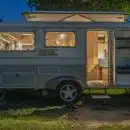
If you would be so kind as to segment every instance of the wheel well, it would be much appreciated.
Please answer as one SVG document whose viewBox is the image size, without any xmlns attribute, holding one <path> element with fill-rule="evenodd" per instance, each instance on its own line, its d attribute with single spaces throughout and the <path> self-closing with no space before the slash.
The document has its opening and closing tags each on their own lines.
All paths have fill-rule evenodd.
<svg viewBox="0 0 130 130">
<path fill-rule="evenodd" d="M 81 87 L 80 83 L 77 82 L 73 80 L 65 80 L 63 81 L 62 81 L 57 85 L 56 89 L 58 90 L 61 84 L 68 82 L 70 82 L 76 84 L 79 90 L 80 91 L 81 91 Z"/>
</svg>

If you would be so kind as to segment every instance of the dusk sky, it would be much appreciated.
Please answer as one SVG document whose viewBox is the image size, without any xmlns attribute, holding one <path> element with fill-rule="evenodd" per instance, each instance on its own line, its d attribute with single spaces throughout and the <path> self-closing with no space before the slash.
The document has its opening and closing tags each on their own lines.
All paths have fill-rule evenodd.
<svg viewBox="0 0 130 130">
<path fill-rule="evenodd" d="M 25 11 L 29 11 L 30 10 L 25 1 L 26 0 L 0 0 L 0 19 L 3 15 L 4 17 L 3 22 L 22 22 L 24 20 L 23 17 L 22 15 L 21 17 L 21 13 Z"/>
<path fill-rule="evenodd" d="M 29 11 L 30 10 L 28 6 L 27 5 L 26 0 L 0 0 L 0 19 L 3 15 L 4 16 L 3 21 L 4 22 L 23 22 L 24 20 L 23 16 L 20 14 L 25 11 Z"/>
</svg>

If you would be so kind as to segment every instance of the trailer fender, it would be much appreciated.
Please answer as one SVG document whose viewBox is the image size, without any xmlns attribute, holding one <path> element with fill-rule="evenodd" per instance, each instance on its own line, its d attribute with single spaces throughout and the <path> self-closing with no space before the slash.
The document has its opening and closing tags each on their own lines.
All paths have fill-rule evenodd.
<svg viewBox="0 0 130 130">
<path fill-rule="evenodd" d="M 59 76 L 57 77 L 56 77 L 48 81 L 45 85 L 45 89 L 50 90 L 56 90 L 59 84 L 66 81 L 71 81 L 77 83 L 81 89 L 82 90 L 84 90 L 85 86 L 85 84 L 82 80 L 77 77 L 73 76 Z"/>
</svg>

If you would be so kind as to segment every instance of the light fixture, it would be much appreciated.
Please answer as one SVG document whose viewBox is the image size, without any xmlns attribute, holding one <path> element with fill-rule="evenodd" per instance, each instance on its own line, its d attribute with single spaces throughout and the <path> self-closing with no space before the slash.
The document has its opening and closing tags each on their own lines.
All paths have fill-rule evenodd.
<svg viewBox="0 0 130 130">
<path fill-rule="evenodd" d="M 65 35 L 66 34 L 61 33 L 63 34 L 60 34 L 60 38 L 63 39 L 64 39 Z"/>
</svg>

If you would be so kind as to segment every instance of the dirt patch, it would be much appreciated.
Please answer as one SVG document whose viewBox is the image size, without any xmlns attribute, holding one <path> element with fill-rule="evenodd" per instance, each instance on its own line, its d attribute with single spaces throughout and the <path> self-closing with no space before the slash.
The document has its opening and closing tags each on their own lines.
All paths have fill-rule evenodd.
<svg viewBox="0 0 130 130">
<path fill-rule="evenodd" d="M 92 122 L 90 121 L 97 122 L 111 122 L 115 123 L 122 122 L 130 120 L 130 108 L 117 108 L 119 109 L 114 108 L 109 110 L 94 110 L 88 107 L 88 106 L 84 106 L 82 107 L 75 110 L 77 111 L 69 112 L 68 111 L 68 116 L 75 120 L 82 121 L 88 121 Z"/>
</svg>

